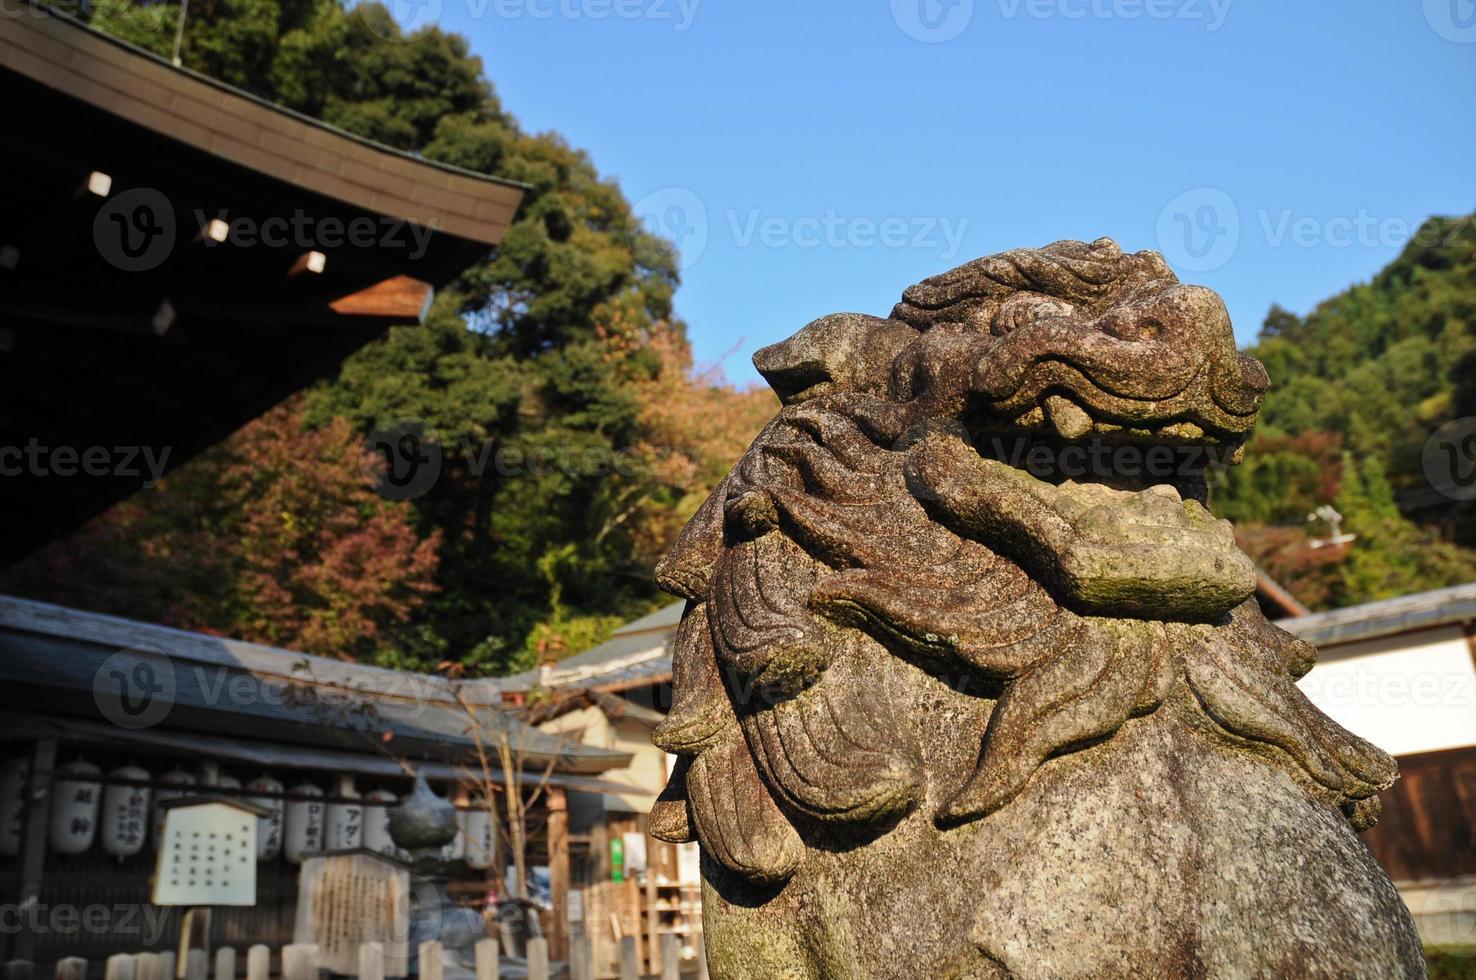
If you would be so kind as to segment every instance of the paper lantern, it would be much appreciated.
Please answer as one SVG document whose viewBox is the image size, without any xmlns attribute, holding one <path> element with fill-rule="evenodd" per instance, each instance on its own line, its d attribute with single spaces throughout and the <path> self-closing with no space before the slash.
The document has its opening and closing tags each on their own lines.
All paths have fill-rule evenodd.
<svg viewBox="0 0 1476 980">
<path fill-rule="evenodd" d="M 268 815 L 258 818 L 257 833 L 257 861 L 269 861 L 277 857 L 281 849 L 283 836 L 284 800 L 279 796 L 250 797 L 249 802 L 269 811 Z M 247 784 L 246 789 L 251 792 L 277 794 L 284 792 L 283 784 L 264 773 Z"/>
<path fill-rule="evenodd" d="M 362 846 L 367 849 L 386 856 L 394 857 L 398 853 L 389 831 L 389 810 L 398 803 L 396 795 L 386 789 L 377 789 L 366 794 L 365 799 Z"/>
<path fill-rule="evenodd" d="M 102 771 L 95 765 L 79 759 L 56 768 L 50 799 L 50 815 L 48 839 L 50 850 L 56 854 L 73 855 L 84 853 L 91 845 L 96 835 L 102 790 L 99 780 Z"/>
<path fill-rule="evenodd" d="M 0 856 L 14 857 L 19 854 L 24 820 L 25 804 L 24 796 L 30 761 L 24 757 L 14 757 L 6 760 L 0 768 Z"/>
<path fill-rule="evenodd" d="M 328 805 L 326 819 L 326 850 L 344 850 L 357 848 L 361 845 L 364 825 L 364 813 L 362 805 L 358 803 L 336 802 Z M 340 779 L 337 795 L 342 798 L 358 799 L 352 775 L 342 775 Z"/>
<path fill-rule="evenodd" d="M 122 859 L 140 853 L 146 841 L 149 825 L 150 789 L 145 786 L 112 784 L 104 791 L 101 820 L 103 849 L 107 854 Z M 140 767 L 130 764 L 115 769 L 108 775 L 111 780 L 148 781 L 149 773 Z"/>
<path fill-rule="evenodd" d="M 285 808 L 283 849 L 286 859 L 291 863 L 300 864 L 305 854 L 323 850 L 325 806 L 320 799 L 324 794 L 319 787 L 304 783 L 292 788 L 289 793 L 295 797 L 309 797 L 305 799 L 293 799 L 288 801 Z"/>
<path fill-rule="evenodd" d="M 189 796 L 197 783 L 196 776 L 177 767 L 160 778 L 160 782 L 176 788 L 158 788 L 154 794 L 153 841 L 155 849 L 159 847 L 164 830 L 165 812 L 161 805 L 164 801 Z"/>
<path fill-rule="evenodd" d="M 493 864 L 496 841 L 493 820 L 483 801 L 474 801 L 475 809 L 464 812 L 465 857 L 469 865 L 476 869 L 487 869 Z"/>
</svg>

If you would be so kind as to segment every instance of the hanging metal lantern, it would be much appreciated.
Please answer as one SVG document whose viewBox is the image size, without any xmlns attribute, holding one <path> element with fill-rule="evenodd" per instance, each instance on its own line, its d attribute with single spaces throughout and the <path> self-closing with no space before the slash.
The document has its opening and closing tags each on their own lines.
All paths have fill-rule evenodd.
<svg viewBox="0 0 1476 980">
<path fill-rule="evenodd" d="M 110 783 L 104 792 L 101 817 L 103 850 L 108 854 L 121 859 L 140 853 L 145 843 L 149 826 L 149 811 L 150 789 L 145 786 Z M 149 773 L 140 767 L 130 764 L 114 769 L 109 775 L 110 780 L 148 781 Z"/>
<path fill-rule="evenodd" d="M 6 760 L 0 768 L 0 856 L 13 857 L 19 854 L 24 820 L 25 804 L 24 796 L 29 768 L 29 760 L 24 757 L 14 757 Z"/>
<path fill-rule="evenodd" d="M 325 807 L 320 798 L 325 794 L 319 787 L 302 782 L 289 791 L 293 797 L 307 797 L 307 799 L 292 799 L 287 802 L 285 810 L 283 851 L 286 858 L 291 863 L 300 864 L 305 854 L 321 851 L 323 847 Z"/>
<path fill-rule="evenodd" d="M 474 869 L 486 869 L 492 866 L 496 847 L 494 823 L 483 799 L 473 801 L 474 810 L 464 811 L 464 824 L 465 854 L 467 862 Z"/>
<path fill-rule="evenodd" d="M 284 801 L 279 795 L 251 797 L 249 801 L 270 812 L 258 818 L 257 831 L 257 861 L 269 861 L 276 858 L 282 848 L 284 813 Z M 261 793 L 280 794 L 284 792 L 283 784 L 264 773 L 246 785 L 248 791 Z"/>
<path fill-rule="evenodd" d="M 166 811 L 159 805 L 166 801 L 190 795 L 191 789 L 197 785 L 197 780 L 194 775 L 180 768 L 176 768 L 162 776 L 159 781 L 172 787 L 183 787 L 178 789 L 170 788 L 160 788 L 154 793 L 155 801 L 152 835 L 154 847 L 157 850 L 162 840 Z"/>
<path fill-rule="evenodd" d="M 360 847 L 364 828 L 364 809 L 360 803 L 336 802 L 328 805 L 326 819 L 326 850 L 346 850 Z M 352 775 L 341 775 L 336 796 L 358 800 Z"/>
<path fill-rule="evenodd" d="M 385 789 L 376 789 L 366 794 L 364 798 L 365 802 L 363 824 L 362 846 L 367 849 L 386 856 L 396 856 L 398 852 L 389 833 L 389 810 L 399 802 L 395 794 Z"/>
<path fill-rule="evenodd" d="M 91 845 L 96 836 L 102 793 L 100 781 L 101 770 L 94 764 L 79 759 L 57 767 L 50 795 L 50 815 L 48 841 L 51 852 L 66 855 L 83 854 Z"/>
</svg>

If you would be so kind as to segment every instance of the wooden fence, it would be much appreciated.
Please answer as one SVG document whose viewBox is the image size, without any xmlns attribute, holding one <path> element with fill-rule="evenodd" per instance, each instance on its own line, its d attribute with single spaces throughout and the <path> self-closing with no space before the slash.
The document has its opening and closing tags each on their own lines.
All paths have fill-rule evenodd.
<svg viewBox="0 0 1476 980">
<path fill-rule="evenodd" d="M 191 950 L 181 970 L 174 952 L 119 953 L 106 958 L 102 980 L 239 980 L 237 949 L 228 946 L 215 949 L 213 959 L 203 950 Z M 280 973 L 272 974 L 273 951 L 267 945 L 254 945 L 245 951 L 244 980 L 319 980 L 318 946 L 309 944 L 290 944 L 279 948 Z M 515 975 L 532 980 L 595 980 L 592 945 L 588 936 L 572 936 L 569 964 L 551 963 L 545 938 L 529 939 L 525 969 L 516 969 Z M 499 980 L 504 965 L 497 940 L 489 938 L 475 943 L 475 980 Z M 442 943 L 431 941 L 419 944 L 419 980 L 445 980 L 445 958 Z M 358 980 L 384 980 L 385 951 L 379 942 L 365 942 L 358 950 Z M 635 936 L 626 936 L 620 943 L 619 980 L 642 980 Z M 676 935 L 664 935 L 661 939 L 661 969 L 658 980 L 679 980 L 679 948 Z M 89 980 L 88 959 L 68 956 L 56 962 L 53 980 Z M 14 960 L 0 965 L 0 980 L 39 980 L 30 961 Z M 698 978 L 708 980 L 705 956 L 698 953 Z"/>
</svg>

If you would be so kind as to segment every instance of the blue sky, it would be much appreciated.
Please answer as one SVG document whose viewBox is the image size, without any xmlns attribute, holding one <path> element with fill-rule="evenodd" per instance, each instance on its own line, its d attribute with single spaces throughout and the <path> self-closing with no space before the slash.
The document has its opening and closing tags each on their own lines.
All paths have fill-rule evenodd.
<svg viewBox="0 0 1476 980">
<path fill-rule="evenodd" d="M 1250 342 L 1273 301 L 1300 312 L 1388 262 L 1424 216 L 1476 210 L 1476 4 L 1468 0 L 936 0 L 424 0 L 400 14 L 467 34 L 507 106 L 529 130 L 557 130 L 591 157 L 651 219 L 682 238 L 685 268 L 677 302 L 702 362 L 720 361 L 731 379 L 753 381 L 750 353 L 826 313 L 848 309 L 885 314 L 908 284 L 982 254 L 1064 238 L 1115 237 L 1126 249 L 1159 248 L 1184 277 L 1224 294 L 1242 342 Z"/>
</svg>

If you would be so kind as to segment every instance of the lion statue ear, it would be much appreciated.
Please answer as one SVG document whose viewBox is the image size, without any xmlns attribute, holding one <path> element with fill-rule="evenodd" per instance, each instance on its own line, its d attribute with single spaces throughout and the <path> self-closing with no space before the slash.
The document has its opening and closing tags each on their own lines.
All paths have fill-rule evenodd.
<svg viewBox="0 0 1476 980">
<path fill-rule="evenodd" d="M 918 331 L 901 321 L 853 313 L 840 313 L 814 320 L 785 341 L 762 348 L 755 353 L 752 362 L 784 404 L 794 404 L 832 392 L 847 391 L 881 395 L 886 393 L 894 360 L 899 352 L 918 336 Z"/>
</svg>

